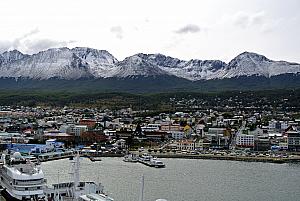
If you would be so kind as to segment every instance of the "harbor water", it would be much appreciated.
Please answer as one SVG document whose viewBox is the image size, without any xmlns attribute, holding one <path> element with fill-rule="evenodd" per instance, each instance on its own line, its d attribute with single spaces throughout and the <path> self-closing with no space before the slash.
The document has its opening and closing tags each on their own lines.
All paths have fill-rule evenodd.
<svg viewBox="0 0 300 201">
<path fill-rule="evenodd" d="M 106 192 L 117 201 L 138 201 L 139 196 L 141 175 L 144 175 L 145 180 L 144 187 L 144 201 L 154 201 L 159 198 L 171 201 L 230 201 L 235 200 L 252 201 L 256 200 L 275 201 L 292 201 L 299 200 L 300 194 L 299 188 L 300 178 L 300 164 L 279 164 L 252 162 L 226 161 L 220 160 L 203 160 L 181 159 L 162 159 L 167 168 L 159 169 L 149 167 L 139 163 L 124 163 L 121 158 L 104 158 L 98 162 L 92 162 L 84 157 L 81 161 L 81 180 L 85 180 L 100 181 L 105 187 Z M 70 180 L 70 160 L 66 159 L 46 162 L 41 165 L 48 183 L 56 183 Z"/>
</svg>

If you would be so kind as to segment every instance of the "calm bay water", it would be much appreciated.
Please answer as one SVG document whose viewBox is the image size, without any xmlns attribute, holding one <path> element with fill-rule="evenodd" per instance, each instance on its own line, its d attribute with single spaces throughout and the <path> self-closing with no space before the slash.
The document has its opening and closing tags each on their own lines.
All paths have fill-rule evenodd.
<svg viewBox="0 0 300 201">
<path fill-rule="evenodd" d="M 81 180 L 101 181 L 104 186 L 107 193 L 117 201 L 138 201 L 141 174 L 145 176 L 145 201 L 154 201 L 160 198 L 166 199 L 169 201 L 230 201 L 234 200 L 253 201 L 255 200 L 290 201 L 300 200 L 300 164 L 279 164 L 231 161 L 201 160 L 173 159 L 163 159 L 166 165 L 165 169 L 157 169 L 149 167 L 136 163 L 124 163 L 121 158 L 104 158 L 99 162 L 92 162 L 85 158 L 81 159 Z M 70 180 L 69 174 L 71 165 L 68 159 L 51 161 L 42 164 L 43 171 L 49 183 L 61 182 Z"/>
</svg>

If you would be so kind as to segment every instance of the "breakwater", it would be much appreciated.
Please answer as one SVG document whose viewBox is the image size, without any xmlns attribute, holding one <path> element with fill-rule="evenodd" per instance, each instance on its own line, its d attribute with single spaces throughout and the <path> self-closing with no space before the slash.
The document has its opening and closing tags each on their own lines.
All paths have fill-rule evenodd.
<svg viewBox="0 0 300 201">
<path fill-rule="evenodd" d="M 196 155 L 190 154 L 183 154 L 163 153 L 151 153 L 152 156 L 159 158 L 170 158 L 189 159 L 197 159 L 216 160 L 229 160 L 236 161 L 255 162 L 259 162 L 278 163 L 287 163 L 300 162 L 300 156 L 289 157 L 285 158 L 281 157 L 274 157 L 246 156 L 236 156 L 224 155 L 204 154 L 194 154 Z M 136 154 L 140 154 L 142 153 L 134 152 L 132 153 Z"/>
</svg>

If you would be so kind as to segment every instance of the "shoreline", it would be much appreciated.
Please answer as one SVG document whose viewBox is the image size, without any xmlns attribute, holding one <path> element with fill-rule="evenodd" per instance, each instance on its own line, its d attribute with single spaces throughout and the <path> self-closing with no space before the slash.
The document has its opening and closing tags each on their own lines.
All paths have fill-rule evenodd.
<svg viewBox="0 0 300 201">
<path fill-rule="evenodd" d="M 152 156 L 159 158 L 168 158 L 187 159 L 196 159 L 215 160 L 226 160 L 235 161 L 254 162 L 258 162 L 277 163 L 281 163 L 279 164 L 286 163 L 296 163 L 300 162 L 300 156 L 295 157 L 291 158 L 284 158 L 264 157 L 259 157 L 239 156 L 224 156 L 220 155 L 204 154 L 198 155 L 184 154 L 159 154 L 161 153 L 156 154 L 151 153 Z M 139 155 L 140 153 L 136 154 Z"/>
</svg>

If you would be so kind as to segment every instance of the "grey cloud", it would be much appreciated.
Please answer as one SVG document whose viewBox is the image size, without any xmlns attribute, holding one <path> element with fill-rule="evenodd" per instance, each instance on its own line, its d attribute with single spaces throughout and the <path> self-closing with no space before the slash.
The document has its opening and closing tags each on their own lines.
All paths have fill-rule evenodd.
<svg viewBox="0 0 300 201">
<path fill-rule="evenodd" d="M 12 44 L 10 41 L 0 41 L 0 53 L 4 52 L 10 49 L 10 48 Z"/>
<path fill-rule="evenodd" d="M 30 31 L 31 32 L 26 33 L 22 36 L 18 39 L 22 39 L 27 38 L 40 32 L 38 28 L 36 28 Z"/>
<path fill-rule="evenodd" d="M 245 28 L 249 25 L 250 21 L 249 16 L 247 14 L 243 13 L 238 13 L 234 18 L 234 23 L 235 25 L 240 27 Z"/>
<path fill-rule="evenodd" d="M 115 35 L 118 39 L 122 39 L 123 37 L 123 30 L 121 26 L 113 26 L 115 27 L 111 27 L 110 31 L 115 34 Z"/>
<path fill-rule="evenodd" d="M 180 34 L 195 33 L 200 32 L 201 30 L 199 26 L 192 24 L 188 24 L 190 25 L 187 25 L 183 27 L 182 27 L 179 29 L 175 31 L 175 33 Z"/>
<path fill-rule="evenodd" d="M 22 41 L 29 37 L 38 33 L 39 33 L 39 32 L 38 28 L 31 30 L 30 32 L 26 33 L 23 35 L 11 41 L 0 41 L 0 52 L 2 52 L 10 50 L 19 49 L 17 50 L 21 49 L 22 43 Z"/>
<path fill-rule="evenodd" d="M 258 12 L 260 13 L 255 13 L 251 18 L 251 24 L 256 25 L 260 25 L 264 24 L 265 20 L 265 13 L 263 12 Z"/>
<path fill-rule="evenodd" d="M 259 12 L 251 14 L 242 12 L 240 12 L 236 14 L 235 15 L 233 18 L 233 21 L 235 25 L 240 27 L 242 28 L 246 28 L 250 26 L 259 26 L 264 25 L 265 21 L 265 13 L 263 12 Z"/>
<path fill-rule="evenodd" d="M 0 53 L 2 52 L 16 49 L 22 51 L 22 52 L 31 54 L 34 53 L 47 49 L 56 47 L 60 47 L 67 46 L 72 43 L 77 42 L 75 41 L 59 41 L 48 39 L 35 39 L 37 38 L 31 39 L 31 36 L 35 36 L 34 35 L 39 33 L 39 31 L 37 28 L 11 41 L 0 41 Z"/>
<path fill-rule="evenodd" d="M 30 32 L 26 33 L 20 37 L 19 37 L 12 41 L 12 43 L 10 49 L 18 49 L 20 46 L 22 42 L 22 40 L 23 40 L 32 36 L 38 33 L 39 33 L 39 32 L 38 28 L 31 30 Z"/>
<path fill-rule="evenodd" d="M 51 48 L 60 47 L 65 47 L 71 44 L 77 42 L 72 40 L 68 41 L 58 41 L 47 39 L 40 39 L 38 40 L 28 40 L 24 42 L 25 45 L 27 49 L 28 54 L 29 53 L 34 53 Z"/>
</svg>

